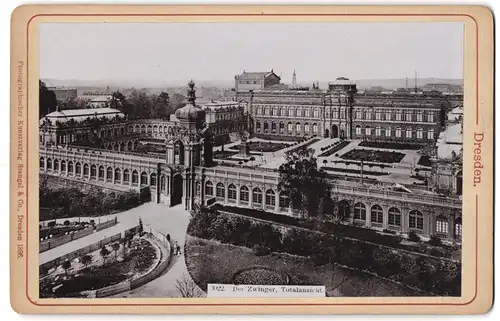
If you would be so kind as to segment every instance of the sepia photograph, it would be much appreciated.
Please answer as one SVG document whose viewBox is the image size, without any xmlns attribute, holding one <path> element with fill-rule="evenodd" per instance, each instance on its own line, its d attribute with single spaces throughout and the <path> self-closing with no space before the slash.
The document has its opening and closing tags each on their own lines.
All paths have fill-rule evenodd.
<svg viewBox="0 0 500 321">
<path fill-rule="evenodd" d="M 464 24 L 459 22 L 317 23 L 40 23 L 39 35 L 39 298 L 172 298 L 233 297 L 241 285 L 248 297 L 266 297 L 274 291 L 296 297 L 461 297 L 462 282 L 462 232 L 464 76 Z"/>
</svg>

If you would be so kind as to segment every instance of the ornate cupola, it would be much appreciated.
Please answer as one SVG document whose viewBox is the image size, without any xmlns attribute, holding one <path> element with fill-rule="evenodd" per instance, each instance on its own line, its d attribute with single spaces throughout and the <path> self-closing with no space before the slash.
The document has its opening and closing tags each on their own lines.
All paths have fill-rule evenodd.
<svg viewBox="0 0 500 321">
<path fill-rule="evenodd" d="M 183 107 L 177 110 L 175 113 L 176 118 L 180 121 L 181 125 L 183 125 L 191 129 L 200 129 L 204 126 L 205 118 L 205 112 L 203 109 L 196 105 L 195 101 L 196 99 L 194 85 L 195 87 L 195 83 L 191 80 L 188 84 L 187 99 L 188 103 Z"/>
</svg>

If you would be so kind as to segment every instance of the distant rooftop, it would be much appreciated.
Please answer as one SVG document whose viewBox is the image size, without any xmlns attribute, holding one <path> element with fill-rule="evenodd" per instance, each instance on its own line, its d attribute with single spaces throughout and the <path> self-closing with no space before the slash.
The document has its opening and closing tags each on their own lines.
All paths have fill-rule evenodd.
<svg viewBox="0 0 500 321">
<path fill-rule="evenodd" d="M 105 117 L 109 119 L 113 118 L 117 116 L 124 117 L 124 114 L 119 111 L 115 109 L 109 108 L 89 108 L 87 109 L 73 109 L 63 110 L 52 112 L 46 115 L 45 118 L 49 119 L 52 121 L 66 122 L 73 118 L 76 121 L 80 121 L 84 120 L 89 117 Z M 42 118 L 41 122 L 44 120 Z"/>
</svg>

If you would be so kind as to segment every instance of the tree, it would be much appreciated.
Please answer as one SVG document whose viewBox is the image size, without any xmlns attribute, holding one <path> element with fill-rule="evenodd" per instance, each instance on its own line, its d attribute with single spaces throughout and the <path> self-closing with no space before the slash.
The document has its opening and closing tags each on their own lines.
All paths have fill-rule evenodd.
<svg viewBox="0 0 500 321">
<path fill-rule="evenodd" d="M 54 91 L 50 90 L 47 88 L 45 83 L 40 80 L 39 81 L 39 117 L 41 118 L 47 114 L 51 112 L 56 110 L 57 104 L 57 100 Z"/>
<path fill-rule="evenodd" d="M 177 280 L 176 281 L 176 288 L 179 292 L 182 298 L 194 298 L 201 297 L 203 293 L 202 292 L 196 284 L 191 278 L 188 274 L 183 274 L 181 278 Z"/>
<path fill-rule="evenodd" d="M 92 261 L 92 256 L 87 254 L 88 255 L 84 255 L 81 259 L 81 263 L 85 266 L 86 269 L 88 266 Z"/>
<path fill-rule="evenodd" d="M 169 115 L 173 113 L 173 110 L 171 105 L 170 104 L 170 98 L 168 94 L 168 93 L 162 91 L 159 95 L 154 95 L 152 99 L 152 109 L 150 114 L 150 118 L 159 118 L 163 119 L 168 117 Z"/>
<path fill-rule="evenodd" d="M 119 249 L 120 249 L 120 244 L 117 242 L 112 244 L 112 249 L 115 255 L 115 259 L 117 258 L 117 254 Z"/>
<path fill-rule="evenodd" d="M 103 259 L 103 266 L 105 265 L 105 261 L 108 256 L 109 256 L 110 252 L 105 246 L 103 246 L 100 251 L 100 254 Z"/>
<path fill-rule="evenodd" d="M 115 91 L 117 92 L 113 92 L 112 97 L 110 101 L 110 108 L 117 109 L 121 108 L 122 107 L 125 100 L 125 96 L 119 91 Z"/>
<path fill-rule="evenodd" d="M 71 261 L 67 260 L 63 262 L 62 267 L 65 271 L 65 275 L 67 276 L 68 269 L 72 268 L 71 267 Z"/>
<path fill-rule="evenodd" d="M 279 179 L 278 190 L 289 195 L 292 207 L 297 210 L 301 210 L 304 215 L 306 212 L 309 217 L 317 216 L 320 205 L 324 198 L 330 198 L 330 185 L 327 180 L 327 173 L 322 169 L 318 169 L 317 162 L 313 149 L 300 148 L 286 155 L 286 162 L 279 167 Z"/>
</svg>

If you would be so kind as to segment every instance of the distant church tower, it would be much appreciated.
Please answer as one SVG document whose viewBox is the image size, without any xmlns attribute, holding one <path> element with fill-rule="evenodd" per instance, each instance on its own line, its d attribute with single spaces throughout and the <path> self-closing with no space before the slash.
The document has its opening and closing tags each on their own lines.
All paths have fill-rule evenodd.
<svg viewBox="0 0 500 321">
<path fill-rule="evenodd" d="M 295 88 L 297 87 L 296 77 L 296 73 L 294 68 L 292 83 L 292 87 Z"/>
</svg>

